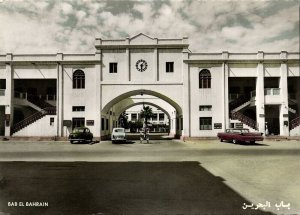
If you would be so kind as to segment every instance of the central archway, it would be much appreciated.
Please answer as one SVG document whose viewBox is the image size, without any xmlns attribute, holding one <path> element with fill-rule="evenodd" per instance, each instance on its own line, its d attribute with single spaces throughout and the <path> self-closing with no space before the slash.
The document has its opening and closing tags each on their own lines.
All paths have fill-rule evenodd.
<svg viewBox="0 0 300 215">
<path fill-rule="evenodd" d="M 136 89 L 126 92 L 121 92 L 119 87 L 115 87 L 116 90 L 111 89 L 110 97 L 102 98 L 101 101 L 101 106 L 103 107 L 101 110 L 101 121 L 103 122 L 101 126 L 101 137 L 108 138 L 113 128 L 116 124 L 116 120 L 119 115 L 123 111 L 127 109 L 131 106 L 137 105 L 137 103 L 129 103 L 123 102 L 127 99 L 139 95 L 148 95 L 156 97 L 162 100 L 166 103 L 172 107 L 174 116 L 174 131 L 173 135 L 180 138 L 182 131 L 182 123 L 183 119 L 182 112 L 181 95 L 177 95 L 174 91 L 167 90 L 163 88 L 159 89 L 156 91 L 149 89 L 142 88 Z M 163 110 L 161 106 L 154 103 L 151 103 L 152 106 L 157 107 L 163 111 L 170 118 L 171 118 L 170 114 L 167 110 Z M 145 104 L 145 102 L 140 102 L 140 104 Z M 165 90 L 162 94 L 159 90 L 161 91 Z M 119 107 L 117 111 L 116 109 L 117 105 Z M 119 106 L 121 102 L 121 107 Z M 180 104 L 177 103 L 180 102 Z M 102 128 L 105 127 L 105 129 Z"/>
<path fill-rule="evenodd" d="M 182 114 L 182 109 L 180 105 L 176 102 L 175 103 L 175 99 L 171 99 L 170 97 L 160 93 L 159 92 L 147 89 L 138 89 L 136 90 L 128 91 L 128 92 L 117 95 L 116 97 L 112 99 L 104 105 L 101 112 L 105 114 L 106 113 L 109 111 L 112 106 L 121 101 L 127 98 L 132 96 L 144 94 L 147 95 L 151 95 L 159 98 L 165 101 L 175 108 L 176 111 L 178 116 L 181 116 Z"/>
</svg>

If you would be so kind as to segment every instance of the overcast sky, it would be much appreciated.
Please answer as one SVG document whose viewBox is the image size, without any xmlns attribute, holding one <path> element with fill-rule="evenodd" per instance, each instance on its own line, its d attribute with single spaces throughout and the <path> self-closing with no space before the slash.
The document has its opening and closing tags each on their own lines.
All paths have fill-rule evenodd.
<svg viewBox="0 0 300 215">
<path fill-rule="evenodd" d="M 163 1 L 96 1 L 88 0 L 74 1 L 66 0 L 56 1 L 52 0 L 46 1 L 26 1 L 0 0 L 0 54 L 11 53 L 19 54 L 24 53 L 95 53 L 94 42 L 95 36 L 104 39 L 116 39 L 130 37 L 142 32 L 152 37 L 174 38 L 189 37 L 190 50 L 194 52 L 219 52 L 223 51 L 238 52 L 255 52 L 259 50 L 267 52 L 294 51 L 299 51 L 299 1 L 201 1 L 191 0 L 181 1 L 177 0 Z"/>
</svg>

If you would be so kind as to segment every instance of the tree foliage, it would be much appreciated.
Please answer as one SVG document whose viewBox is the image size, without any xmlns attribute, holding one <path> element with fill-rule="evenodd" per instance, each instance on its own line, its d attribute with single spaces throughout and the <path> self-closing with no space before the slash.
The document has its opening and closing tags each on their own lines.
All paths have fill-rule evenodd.
<svg viewBox="0 0 300 215">
<path fill-rule="evenodd" d="M 153 115 L 152 108 L 149 106 L 143 106 L 143 108 L 140 113 L 141 118 L 144 118 L 145 120 L 145 121 L 146 126 L 149 118 L 150 120 L 150 118 L 154 116 Z"/>
</svg>

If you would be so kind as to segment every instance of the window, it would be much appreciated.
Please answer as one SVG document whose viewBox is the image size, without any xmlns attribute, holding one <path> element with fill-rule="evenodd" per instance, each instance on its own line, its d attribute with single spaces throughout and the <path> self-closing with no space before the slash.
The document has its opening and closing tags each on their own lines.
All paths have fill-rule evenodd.
<svg viewBox="0 0 300 215">
<path fill-rule="evenodd" d="M 169 72 L 174 72 L 174 62 L 166 62 L 166 70 L 167 74 Z"/>
<path fill-rule="evenodd" d="M 104 129 L 105 124 L 104 126 L 105 123 L 104 122 L 104 118 L 101 118 L 101 129 L 103 132 Z"/>
<path fill-rule="evenodd" d="M 200 105 L 199 108 L 200 111 L 211 111 L 212 107 L 211 105 Z"/>
<path fill-rule="evenodd" d="M 83 127 L 85 124 L 85 118 L 72 118 L 72 128 L 81 127 Z"/>
<path fill-rule="evenodd" d="M 200 71 L 199 74 L 199 88 L 211 88 L 211 75 L 209 70 L 205 69 L 204 69 Z"/>
<path fill-rule="evenodd" d="M 200 117 L 200 130 L 212 130 L 212 118 L 210 117 Z"/>
<path fill-rule="evenodd" d="M 54 117 L 50 117 L 50 126 L 53 126 L 54 124 Z"/>
<path fill-rule="evenodd" d="M 109 73 L 117 73 L 117 63 L 110 63 L 109 66 Z"/>
<path fill-rule="evenodd" d="M 164 113 L 159 113 L 159 121 L 164 121 Z"/>
<path fill-rule="evenodd" d="M 137 119 L 137 114 L 136 113 L 132 113 L 131 115 L 131 119 L 132 121 L 136 121 Z"/>
<path fill-rule="evenodd" d="M 106 119 L 106 130 L 108 130 L 109 126 L 109 121 L 110 120 Z"/>
<path fill-rule="evenodd" d="M 152 116 L 152 121 L 157 121 L 158 114 L 156 113 L 155 112 Z"/>
<path fill-rule="evenodd" d="M 85 106 L 72 106 L 72 111 L 75 112 L 85 111 Z"/>
<path fill-rule="evenodd" d="M 84 89 L 85 87 L 85 73 L 81 70 L 76 70 L 73 74 L 73 89 Z"/>
</svg>

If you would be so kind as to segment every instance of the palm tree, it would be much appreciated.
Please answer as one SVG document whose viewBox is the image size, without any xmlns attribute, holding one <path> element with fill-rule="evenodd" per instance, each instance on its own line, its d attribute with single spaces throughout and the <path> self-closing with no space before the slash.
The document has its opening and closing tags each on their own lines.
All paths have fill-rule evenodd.
<svg viewBox="0 0 300 215">
<path fill-rule="evenodd" d="M 141 118 L 144 118 L 145 120 L 145 125 L 147 126 L 148 119 L 150 119 L 153 115 L 152 108 L 148 106 L 143 106 L 143 108 L 140 113 Z"/>
</svg>

